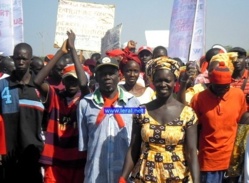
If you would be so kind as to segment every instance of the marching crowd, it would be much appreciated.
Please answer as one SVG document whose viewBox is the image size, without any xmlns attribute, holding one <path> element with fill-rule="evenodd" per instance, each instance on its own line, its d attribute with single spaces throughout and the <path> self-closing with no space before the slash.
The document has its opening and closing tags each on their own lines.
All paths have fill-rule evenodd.
<svg viewBox="0 0 249 183">
<path fill-rule="evenodd" d="M 221 45 L 216 45 L 209 49 L 199 61 L 189 61 L 185 64 L 178 58 L 171 58 L 165 47 L 159 46 L 152 49 L 148 46 L 143 46 L 137 49 L 135 41 L 129 41 L 124 48 L 107 51 L 105 56 L 98 53 L 92 54 L 91 58 L 84 58 L 77 54 L 74 44 L 76 37 L 73 31 L 67 31 L 68 38 L 56 53 L 47 55 L 44 59 L 33 55 L 32 47 L 26 43 L 20 43 L 16 45 L 11 56 L 7 57 L 0 56 L 0 183 L 22 182 L 43 183 L 122 183 L 130 182 L 159 183 L 193 182 L 198 183 L 226 183 L 249 182 L 249 172 L 247 163 L 249 156 L 249 138 L 247 134 L 249 129 L 249 102 L 248 57 L 245 49 L 238 46 L 226 51 Z M 138 108 L 145 109 L 143 113 L 106 112 L 106 108 L 113 109 L 133 109 Z"/>
</svg>

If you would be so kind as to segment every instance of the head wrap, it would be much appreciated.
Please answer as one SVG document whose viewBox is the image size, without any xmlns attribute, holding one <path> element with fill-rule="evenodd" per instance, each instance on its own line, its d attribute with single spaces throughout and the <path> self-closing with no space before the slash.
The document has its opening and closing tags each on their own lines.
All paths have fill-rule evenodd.
<svg viewBox="0 0 249 183">
<path fill-rule="evenodd" d="M 214 61 L 220 62 L 224 62 L 225 66 L 227 66 L 232 74 L 232 71 L 233 73 L 234 67 L 232 62 L 237 60 L 238 54 L 235 52 L 230 52 L 228 53 L 220 53 L 216 55 L 215 55 L 211 58 L 210 63 Z"/>
<path fill-rule="evenodd" d="M 146 73 L 148 77 L 149 77 L 152 82 L 153 80 L 153 75 L 154 75 L 156 71 L 161 70 L 170 70 L 175 76 L 178 80 L 180 73 L 180 67 L 177 61 L 172 59 L 165 56 L 163 56 L 155 59 L 153 59 L 147 62 L 146 67 Z"/>
<path fill-rule="evenodd" d="M 230 84 L 232 80 L 232 74 L 227 66 L 226 67 L 224 62 L 219 62 L 219 66 L 215 68 L 214 69 L 211 73 L 209 77 L 211 83 L 216 84 Z"/>
<path fill-rule="evenodd" d="M 114 49 L 116 50 L 111 50 L 106 52 L 106 56 L 107 55 L 110 57 L 119 57 L 121 58 L 119 66 L 120 70 L 122 71 L 125 64 L 129 61 L 134 61 L 139 64 L 140 68 L 141 66 L 141 62 L 137 54 L 136 54 L 132 52 L 128 49 L 121 50 L 119 49 Z"/>
</svg>

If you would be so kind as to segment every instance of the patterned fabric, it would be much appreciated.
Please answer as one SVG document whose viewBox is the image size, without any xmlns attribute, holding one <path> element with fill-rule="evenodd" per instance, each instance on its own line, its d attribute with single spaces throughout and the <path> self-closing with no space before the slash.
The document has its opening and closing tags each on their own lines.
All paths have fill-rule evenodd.
<svg viewBox="0 0 249 183">
<path fill-rule="evenodd" d="M 227 171 L 227 176 L 232 177 L 236 177 L 241 175 L 243 171 L 244 164 L 244 160 L 246 144 L 247 135 L 249 130 L 249 125 L 245 124 L 240 124 L 238 127 L 237 133 L 233 150 L 231 157 L 230 163 L 229 167 Z"/>
<path fill-rule="evenodd" d="M 204 84 L 196 84 L 192 87 L 190 87 L 186 90 L 185 95 L 185 104 L 189 106 L 190 106 L 191 101 L 194 95 L 206 89 L 208 87 Z"/>
<path fill-rule="evenodd" d="M 139 160 L 136 165 L 133 171 L 132 176 L 136 182 L 152 182 L 163 183 L 174 182 L 191 182 L 191 176 L 188 168 L 186 159 L 184 153 L 184 145 L 186 128 L 191 126 L 196 123 L 197 119 L 196 115 L 191 107 L 185 106 L 181 113 L 179 118 L 167 123 L 166 125 L 162 125 L 152 118 L 147 112 L 143 115 L 139 116 L 138 115 L 134 116 L 134 122 L 138 123 L 142 126 L 141 133 L 143 141 L 142 145 L 141 154 Z"/>
<path fill-rule="evenodd" d="M 225 64 L 229 69 L 231 73 L 233 73 L 234 67 L 232 62 L 237 60 L 238 54 L 235 52 L 232 52 L 228 53 L 220 53 L 216 55 L 215 55 L 211 58 L 210 63 L 214 61 L 222 62 L 226 63 Z"/>
<path fill-rule="evenodd" d="M 146 67 L 146 73 L 150 79 L 152 81 L 153 81 L 153 77 L 154 73 L 158 70 L 169 70 L 174 74 L 176 78 L 179 78 L 180 72 L 180 67 L 177 61 L 169 58 L 165 56 L 160 57 L 155 59 L 153 59 L 147 62 Z"/>
<path fill-rule="evenodd" d="M 46 165 L 59 166 L 66 168 L 83 168 L 86 160 L 86 152 L 78 152 L 78 131 L 76 119 L 76 113 L 77 105 L 80 99 L 81 93 L 77 93 L 73 98 L 67 98 L 64 91 L 60 91 L 50 86 L 49 91 L 48 99 L 46 103 L 47 108 L 48 112 L 48 124 L 47 129 L 45 133 L 45 143 L 43 151 L 39 162 Z"/>
</svg>

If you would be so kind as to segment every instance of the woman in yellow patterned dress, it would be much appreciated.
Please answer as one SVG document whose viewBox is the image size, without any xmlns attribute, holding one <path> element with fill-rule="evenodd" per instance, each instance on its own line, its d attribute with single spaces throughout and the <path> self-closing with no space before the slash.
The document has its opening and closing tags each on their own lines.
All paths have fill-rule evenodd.
<svg viewBox="0 0 249 183">
<path fill-rule="evenodd" d="M 130 174 L 134 182 L 151 183 L 165 183 L 188 182 L 200 183 L 200 174 L 197 156 L 197 118 L 192 108 L 185 106 L 173 97 L 173 90 L 176 80 L 179 76 L 179 68 L 177 61 L 164 57 L 160 57 L 149 62 L 146 70 L 155 87 L 157 98 L 154 100 L 144 105 L 146 109 L 145 114 L 139 115 L 134 115 L 133 127 L 131 143 L 127 155 L 122 174 L 118 183 L 126 182 Z"/>
</svg>

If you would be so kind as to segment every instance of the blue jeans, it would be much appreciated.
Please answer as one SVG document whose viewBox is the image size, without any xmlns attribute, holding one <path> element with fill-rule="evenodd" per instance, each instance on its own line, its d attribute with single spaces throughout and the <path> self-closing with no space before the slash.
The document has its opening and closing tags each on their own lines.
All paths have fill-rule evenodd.
<svg viewBox="0 0 249 183">
<path fill-rule="evenodd" d="M 201 175 L 201 183 L 222 183 L 224 178 L 224 175 L 225 171 L 207 171 L 203 172 L 202 170 Z"/>
</svg>

